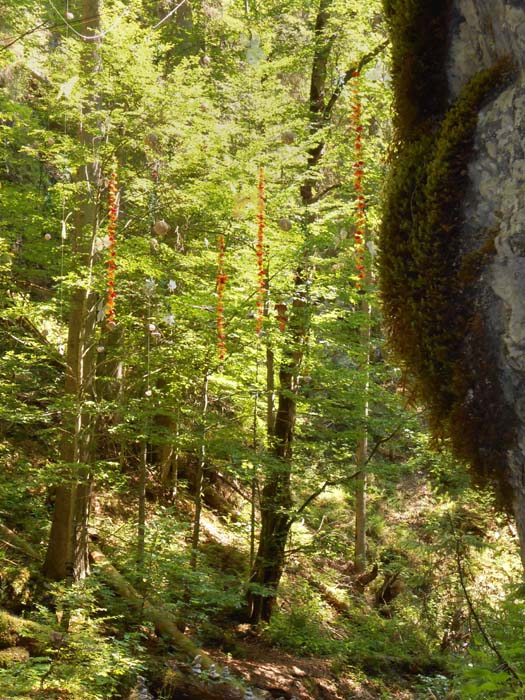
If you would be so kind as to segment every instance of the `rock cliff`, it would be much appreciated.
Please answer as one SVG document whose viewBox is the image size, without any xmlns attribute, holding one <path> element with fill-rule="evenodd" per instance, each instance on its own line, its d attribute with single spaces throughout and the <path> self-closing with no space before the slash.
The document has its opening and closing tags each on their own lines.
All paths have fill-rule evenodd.
<svg viewBox="0 0 525 700">
<path fill-rule="evenodd" d="M 453 5 L 450 30 L 450 44 L 447 68 L 451 98 L 456 98 L 465 84 L 480 68 L 489 67 L 504 55 L 509 55 L 516 66 L 515 78 L 499 95 L 480 110 L 474 140 L 474 148 L 468 167 L 468 189 L 464 198 L 461 231 L 462 256 L 482 247 L 488 231 L 494 237 L 494 251 L 483 267 L 476 286 L 474 302 L 482 318 L 487 339 L 493 349 L 501 398 L 513 413 L 514 431 L 506 451 L 507 465 L 501 465 L 510 485 L 521 543 L 522 560 L 525 566 L 525 72 L 525 3 L 521 1 L 489 0 L 456 0 Z"/>
<path fill-rule="evenodd" d="M 406 360 L 439 429 L 450 435 L 458 453 L 493 481 L 513 507 L 520 537 L 522 561 L 525 567 L 525 2 L 521 0 L 467 0 L 431 1 L 385 0 L 385 11 L 390 22 L 393 46 L 393 72 L 398 112 L 398 137 L 382 233 L 380 262 L 385 310 L 394 345 Z M 465 104 L 481 71 L 493 71 L 493 84 L 468 103 L 474 111 L 461 111 L 457 105 Z M 504 61 L 510 67 L 503 76 L 493 68 Z M 436 98 L 437 86 L 444 86 L 442 100 Z M 420 38 L 426 27 L 428 45 Z"/>
</svg>

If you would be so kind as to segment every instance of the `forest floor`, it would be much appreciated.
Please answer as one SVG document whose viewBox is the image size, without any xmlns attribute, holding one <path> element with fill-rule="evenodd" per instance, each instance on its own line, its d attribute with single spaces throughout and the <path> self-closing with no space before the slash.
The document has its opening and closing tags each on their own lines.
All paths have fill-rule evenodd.
<svg viewBox="0 0 525 700">
<path fill-rule="evenodd" d="M 48 508 L 43 487 L 28 486 L 23 470 L 8 463 L 0 479 L 0 510 L 5 529 L 0 529 L 0 700 L 51 700 L 279 700 L 446 700 L 475 630 L 458 588 L 456 564 L 448 522 L 453 512 L 462 537 L 473 543 L 468 565 L 470 590 L 478 596 L 503 591 L 511 571 L 520 569 L 515 543 L 504 518 L 499 525 L 489 504 L 484 507 L 479 493 L 468 492 L 454 503 L 430 481 L 419 465 L 409 469 L 397 464 L 387 495 L 370 490 L 370 567 L 377 562 L 379 571 L 363 590 L 356 586 L 351 560 L 352 507 L 346 495 L 336 488 L 321 495 L 292 533 L 288 563 L 272 622 L 257 629 L 241 622 L 249 552 L 246 523 L 240 501 L 238 517 L 220 515 L 206 504 L 202 514 L 200 551 L 197 572 L 190 567 L 188 543 L 191 532 L 192 500 L 182 489 L 174 503 L 162 504 L 152 488 L 148 503 L 148 567 L 141 582 L 135 570 L 134 499 L 127 496 L 94 499 L 93 540 L 129 586 L 143 586 L 145 603 L 170 615 L 193 643 L 192 652 L 180 644 L 181 631 L 170 639 L 130 598 L 119 594 L 98 564 L 92 576 L 72 588 L 43 585 L 40 574 Z M 215 681 L 208 670 L 195 674 L 190 659 L 201 650 L 226 675 Z M 376 596 L 393 572 L 402 585 L 386 610 Z M 76 606 L 66 637 L 60 620 L 61 610 Z M 29 634 L 21 634 L 15 626 L 29 625 Z M 436 457 L 431 467 L 437 471 L 442 466 Z M 5 631 L 1 623 L 10 617 Z"/>
<path fill-rule="evenodd" d="M 256 638 L 247 636 L 239 645 L 243 658 L 232 658 L 222 653 L 212 652 L 212 656 L 221 664 L 226 665 L 238 676 L 244 679 L 260 698 L 282 698 L 286 700 L 374 700 L 385 697 L 385 684 L 369 679 L 357 680 L 358 674 L 353 674 L 351 670 L 335 672 L 331 660 L 326 658 L 304 657 L 296 656 L 271 646 Z M 413 693 L 405 686 L 395 684 L 389 688 L 391 700 L 412 700 Z"/>
</svg>

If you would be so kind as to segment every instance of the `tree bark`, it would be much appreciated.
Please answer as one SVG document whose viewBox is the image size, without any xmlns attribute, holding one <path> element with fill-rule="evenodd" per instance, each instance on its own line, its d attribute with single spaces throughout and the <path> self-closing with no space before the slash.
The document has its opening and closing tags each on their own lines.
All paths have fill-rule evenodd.
<svg viewBox="0 0 525 700">
<path fill-rule="evenodd" d="M 367 565 L 367 537 L 366 533 L 367 523 L 367 477 L 366 466 L 368 455 L 369 379 L 370 349 L 371 327 L 371 306 L 368 300 L 364 298 L 360 305 L 360 311 L 366 314 L 367 320 L 360 333 L 365 365 L 365 383 L 363 391 L 363 414 L 362 435 L 358 443 L 356 454 L 356 469 L 358 473 L 355 478 L 355 536 L 354 571 L 357 576 L 365 572 Z M 368 269 L 366 281 L 368 287 L 372 278 Z"/>
<path fill-rule="evenodd" d="M 197 558 L 199 546 L 201 521 L 203 487 L 204 479 L 204 471 L 206 464 L 206 423 L 209 397 L 208 393 L 209 379 L 209 371 L 206 367 L 203 387 L 202 408 L 202 431 L 201 438 L 200 453 L 197 471 L 195 477 L 195 506 L 192 538 L 191 557 L 190 561 L 192 569 L 196 570 L 197 564 Z"/>
<path fill-rule="evenodd" d="M 60 580 L 70 577 L 76 579 L 86 576 L 89 572 L 88 543 L 88 522 L 92 491 L 91 471 L 94 455 L 95 418 L 89 406 L 95 397 L 96 353 L 95 345 L 96 307 L 97 298 L 92 286 L 92 271 L 94 259 L 94 238 L 98 228 L 98 195 L 100 184 L 100 167 L 94 153 L 93 161 L 78 169 L 75 180 L 79 185 L 79 202 L 75 210 L 72 240 L 72 249 L 78 272 L 87 267 L 88 278 L 74 290 L 70 304 L 64 393 L 70 404 L 64 414 L 64 435 L 59 455 L 64 466 L 64 481 L 55 487 L 55 505 L 49 541 L 44 566 L 44 573 L 49 579 Z M 82 0 L 81 11 L 83 18 L 90 18 L 89 27 L 85 24 L 85 30 L 96 34 L 99 28 L 99 0 Z M 97 66 L 99 60 L 95 43 L 82 48 L 81 71 L 86 76 Z M 93 137 L 85 130 L 81 120 L 78 140 L 87 148 L 93 150 Z"/>
<path fill-rule="evenodd" d="M 293 364 L 287 366 L 282 364 L 279 375 L 280 381 L 278 406 L 274 431 L 274 452 L 278 460 L 267 477 L 261 496 L 261 528 L 256 558 L 250 581 L 251 586 L 248 594 L 249 614 L 250 620 L 254 625 L 261 621 L 269 621 L 274 607 L 278 587 L 284 566 L 286 543 L 292 521 L 290 511 L 292 506 L 291 477 L 292 442 L 294 430 L 296 410 L 295 393 L 298 387 L 293 370 L 299 357 L 295 357 Z"/>
<path fill-rule="evenodd" d="M 279 374 L 278 404 L 273 427 L 273 450 L 276 460 L 267 476 L 261 495 L 261 528 L 256 558 L 250 580 L 248 595 L 249 618 L 252 624 L 270 620 L 277 596 L 277 591 L 284 568 L 286 544 L 293 520 L 291 512 L 293 501 L 291 489 L 293 443 L 297 407 L 298 377 L 304 354 L 309 321 L 309 312 L 306 291 L 308 279 L 308 260 L 304 259 L 299 265 L 295 275 L 295 292 L 288 325 L 289 341 L 283 353 Z M 333 40 L 325 36 L 328 13 L 332 0 L 321 0 L 315 24 L 315 47 L 311 73 L 309 110 L 310 130 L 313 135 L 321 128 L 328 60 Z M 299 192 L 305 212 L 305 223 L 308 227 L 308 208 L 314 200 L 315 180 L 308 175 Z M 316 165 L 322 154 L 323 144 L 315 144 L 308 152 L 308 172 Z"/>
</svg>

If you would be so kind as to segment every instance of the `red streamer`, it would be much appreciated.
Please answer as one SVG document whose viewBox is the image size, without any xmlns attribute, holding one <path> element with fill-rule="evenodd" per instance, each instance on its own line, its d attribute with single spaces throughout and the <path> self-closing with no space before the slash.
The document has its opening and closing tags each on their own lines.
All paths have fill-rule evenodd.
<svg viewBox="0 0 525 700">
<path fill-rule="evenodd" d="M 362 144 L 363 127 L 361 122 L 362 112 L 362 107 L 359 90 L 359 71 L 354 71 L 353 76 L 354 80 L 352 89 L 353 103 L 350 117 L 354 133 L 354 143 L 355 161 L 353 165 L 353 179 L 354 189 L 356 196 L 356 226 L 354 234 L 356 257 L 356 268 L 359 280 L 357 284 L 358 290 L 361 286 L 361 281 L 365 279 L 366 275 L 365 264 L 365 252 L 366 204 L 363 181 L 365 161 L 362 158 L 363 142 Z"/>
<path fill-rule="evenodd" d="M 109 224 L 108 225 L 108 233 L 109 241 L 107 265 L 107 288 L 106 317 L 106 324 L 108 329 L 114 328 L 116 324 L 115 299 L 117 295 L 115 291 L 116 249 L 116 233 L 118 214 L 117 193 L 118 195 L 116 172 L 112 172 L 109 182 L 108 211 Z"/>
<path fill-rule="evenodd" d="M 256 250 L 257 264 L 258 283 L 256 303 L 256 334 L 259 335 L 263 327 L 264 309 L 266 290 L 266 275 L 264 267 L 264 241 L 265 219 L 265 188 L 264 167 L 259 167 L 258 190 L 258 211 L 257 216 L 258 226 Z"/>
<path fill-rule="evenodd" d="M 219 234 L 218 239 L 218 262 L 217 285 L 217 293 L 218 297 L 217 308 L 217 328 L 218 348 L 219 360 L 224 361 L 226 354 L 226 338 L 224 324 L 224 296 L 227 280 L 227 276 L 224 271 L 225 247 L 225 239 L 223 234 Z"/>
</svg>

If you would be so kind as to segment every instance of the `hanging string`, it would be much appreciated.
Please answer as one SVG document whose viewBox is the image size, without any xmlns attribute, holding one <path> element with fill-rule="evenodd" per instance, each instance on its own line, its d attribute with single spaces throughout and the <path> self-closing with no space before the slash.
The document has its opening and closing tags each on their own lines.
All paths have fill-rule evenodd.
<svg viewBox="0 0 525 700">
<path fill-rule="evenodd" d="M 128 6 L 107 29 L 95 35 L 86 35 L 78 32 L 72 24 L 68 20 L 69 11 L 66 14 L 66 18 L 57 6 L 53 2 L 53 0 L 49 0 L 49 3 L 54 11 L 61 19 L 68 29 L 72 31 L 76 36 L 85 41 L 97 41 L 102 39 L 116 29 L 130 11 Z M 154 30 L 161 26 L 181 7 L 189 0 L 182 0 L 154 25 L 150 28 Z"/>
<path fill-rule="evenodd" d="M 181 7 L 187 2 L 187 0 L 183 0 L 179 3 L 158 22 L 152 27 L 153 31 L 159 27 L 163 24 Z"/>
<path fill-rule="evenodd" d="M 107 271 L 107 292 L 106 315 L 106 324 L 109 331 L 116 326 L 115 297 L 116 299 L 115 284 L 116 256 L 116 231 L 118 215 L 118 203 L 117 176 L 114 170 L 110 177 L 108 189 L 109 191 L 108 201 L 109 207 L 108 216 L 109 220 L 108 231 L 109 244 L 108 248 Z"/>
<path fill-rule="evenodd" d="M 66 14 L 65 18 L 63 14 L 56 6 L 53 2 L 53 0 L 49 0 L 49 3 L 54 11 L 61 19 L 68 29 L 72 31 L 76 36 L 86 41 L 96 41 L 103 38 L 114 30 L 122 21 L 131 9 L 128 7 L 122 12 L 112 25 L 105 30 L 95 35 L 85 35 L 77 31 L 73 25 L 68 20 L 69 10 Z"/>
<path fill-rule="evenodd" d="M 359 290 L 365 277 L 365 251 L 366 203 L 363 184 L 364 168 L 362 136 L 363 132 L 362 119 L 362 106 L 359 88 L 359 71 L 354 71 L 353 76 L 353 85 L 352 89 L 353 101 L 351 116 L 352 125 L 354 132 L 354 150 L 353 179 L 356 198 L 356 217 L 354 237 L 356 256 L 356 268 L 359 280 L 356 286 Z"/>
<path fill-rule="evenodd" d="M 225 236 L 221 233 L 218 237 L 218 262 L 217 285 L 217 293 L 218 297 L 217 306 L 217 326 L 218 352 L 220 361 L 224 361 L 226 354 L 226 349 L 224 321 L 224 296 L 227 280 L 227 276 L 224 271 L 225 247 Z"/>
<path fill-rule="evenodd" d="M 151 397 L 153 392 L 152 392 L 150 384 L 151 376 L 151 335 L 152 329 L 155 330 L 155 326 L 152 322 L 151 315 L 151 297 L 153 293 L 153 289 L 151 288 L 148 294 L 147 319 L 146 338 L 146 384 L 145 397 Z"/>
<path fill-rule="evenodd" d="M 256 334 L 259 335 L 263 326 L 266 286 L 266 275 L 264 267 L 264 241 L 265 219 L 265 180 L 264 167 L 259 167 L 258 190 L 258 208 L 257 219 L 258 225 L 256 251 L 258 283 L 256 302 Z"/>
<path fill-rule="evenodd" d="M 257 459 L 258 447 L 257 428 L 258 414 L 259 392 L 259 363 L 260 341 L 258 337 L 256 346 L 255 383 L 253 412 L 252 435 L 252 445 L 254 452 L 254 459 L 252 463 L 251 493 L 250 512 L 250 571 L 252 570 L 255 559 L 255 547 L 256 503 L 257 481 Z"/>
<path fill-rule="evenodd" d="M 153 227 L 155 220 L 156 215 L 158 208 L 158 191 L 160 175 L 160 164 L 159 160 L 155 160 L 152 165 L 151 175 L 153 186 L 151 191 L 149 204 L 151 223 Z"/>
</svg>

